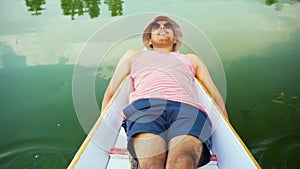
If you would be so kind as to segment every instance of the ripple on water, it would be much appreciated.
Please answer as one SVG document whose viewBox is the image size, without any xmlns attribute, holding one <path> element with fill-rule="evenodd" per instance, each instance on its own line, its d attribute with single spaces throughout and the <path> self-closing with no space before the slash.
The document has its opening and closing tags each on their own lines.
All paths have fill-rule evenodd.
<svg viewBox="0 0 300 169">
<path fill-rule="evenodd" d="M 0 149 L 1 150 L 0 155 L 0 168 L 11 169 L 62 169 L 66 168 L 68 164 L 70 159 L 74 153 L 74 149 L 65 147 L 67 146 L 41 142 L 31 141 L 29 142 L 15 143 Z"/>
<path fill-rule="evenodd" d="M 300 135 L 298 134 L 294 134 L 290 135 L 287 135 L 275 138 L 273 138 L 262 141 L 256 145 L 252 152 L 253 152 L 254 155 L 258 157 L 259 163 L 261 164 L 262 168 L 275 169 L 284 169 L 288 168 L 291 169 L 296 167 L 297 169 L 298 163 L 298 159 L 300 155 Z"/>
</svg>

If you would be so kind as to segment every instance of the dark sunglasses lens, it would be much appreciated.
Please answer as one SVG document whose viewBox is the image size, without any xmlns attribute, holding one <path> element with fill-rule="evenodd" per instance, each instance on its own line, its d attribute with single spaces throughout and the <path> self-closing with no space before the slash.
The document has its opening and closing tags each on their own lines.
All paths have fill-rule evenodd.
<svg viewBox="0 0 300 169">
<path fill-rule="evenodd" d="M 159 29 L 161 26 L 159 23 L 152 23 L 152 29 Z M 162 26 L 164 26 L 164 28 L 168 29 L 172 29 L 172 24 L 170 23 L 166 23 Z"/>
<path fill-rule="evenodd" d="M 164 26 L 166 29 L 171 29 L 172 28 L 172 24 L 169 23 L 165 23 Z"/>
<path fill-rule="evenodd" d="M 160 24 L 156 23 L 152 23 L 152 29 L 159 29 L 160 28 Z"/>
</svg>

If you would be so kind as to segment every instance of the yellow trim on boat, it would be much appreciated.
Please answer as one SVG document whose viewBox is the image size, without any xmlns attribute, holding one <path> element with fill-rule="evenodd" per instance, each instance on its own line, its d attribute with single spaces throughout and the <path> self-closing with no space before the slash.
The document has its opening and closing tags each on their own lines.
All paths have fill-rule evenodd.
<svg viewBox="0 0 300 169">
<path fill-rule="evenodd" d="M 110 100 L 108 104 L 104 109 L 100 116 L 91 130 L 88 135 L 75 155 L 73 159 L 67 168 L 68 169 L 73 169 L 76 165 L 80 159 L 85 150 L 91 141 L 91 137 L 92 139 L 96 132 L 99 126 L 102 122 L 105 116 L 105 115 L 109 109 L 113 104 L 113 103 L 119 94 L 121 90 L 121 89 L 124 84 L 126 80 L 126 77 L 122 82 L 121 84 L 113 96 Z"/>
<path fill-rule="evenodd" d="M 105 108 L 101 115 L 98 119 L 95 125 L 94 125 L 86 139 L 84 141 L 81 147 L 80 147 L 71 163 L 69 164 L 68 169 L 72 169 L 75 168 L 81 157 L 84 153 L 86 149 L 91 141 L 96 132 L 96 131 L 101 124 L 105 116 L 108 112 L 108 111 L 113 104 L 119 94 L 120 94 L 122 86 L 124 86 L 124 84 L 127 78 L 125 78 L 122 82 L 118 89 L 108 104 Z M 219 113 L 229 127 L 229 128 L 242 146 L 254 164 L 258 169 L 261 169 L 260 165 L 258 163 L 253 156 L 240 137 L 234 129 L 233 127 L 217 105 L 214 100 L 205 87 L 201 82 L 197 79 L 200 85 L 203 89 L 206 95 L 211 99 L 212 103 L 216 108 Z"/>
<path fill-rule="evenodd" d="M 229 127 L 235 136 L 243 147 L 246 152 L 253 162 L 258 169 L 261 169 L 260 165 L 258 163 L 250 151 L 242 140 L 233 127 L 230 123 L 228 119 L 225 116 L 217 105 L 213 98 L 212 97 L 209 93 L 208 91 L 200 80 L 197 79 L 197 80 L 202 87 L 204 91 L 210 98 L 212 102 L 220 114 L 223 119 L 224 119 L 226 123 Z"/>
</svg>

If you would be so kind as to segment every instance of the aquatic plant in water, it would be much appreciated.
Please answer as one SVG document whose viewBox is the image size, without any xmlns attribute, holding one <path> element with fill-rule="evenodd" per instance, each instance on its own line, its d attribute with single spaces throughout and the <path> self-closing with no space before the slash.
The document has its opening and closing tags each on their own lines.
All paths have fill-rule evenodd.
<svg viewBox="0 0 300 169">
<path fill-rule="evenodd" d="M 279 92 L 281 93 L 275 93 L 273 94 L 274 98 L 273 98 L 272 102 L 276 104 L 283 104 L 294 109 L 298 112 L 300 111 L 300 98 L 297 96 L 288 96 L 283 92 Z"/>
</svg>

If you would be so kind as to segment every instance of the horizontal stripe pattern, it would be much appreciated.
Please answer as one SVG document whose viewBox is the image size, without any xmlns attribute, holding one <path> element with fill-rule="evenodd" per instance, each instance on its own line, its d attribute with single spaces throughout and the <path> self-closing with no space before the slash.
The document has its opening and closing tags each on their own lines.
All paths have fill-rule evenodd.
<svg viewBox="0 0 300 169">
<path fill-rule="evenodd" d="M 130 101 L 131 103 L 136 100 L 144 98 L 157 98 L 169 100 L 176 101 L 189 104 L 197 107 L 203 110 L 202 106 L 197 102 L 196 89 L 194 84 L 195 76 L 195 72 L 194 65 L 182 54 L 175 52 L 168 53 L 164 52 L 149 50 L 147 50 L 142 52 L 135 62 L 131 66 L 130 76 L 133 81 L 134 87 L 134 91 L 130 95 Z"/>
</svg>

